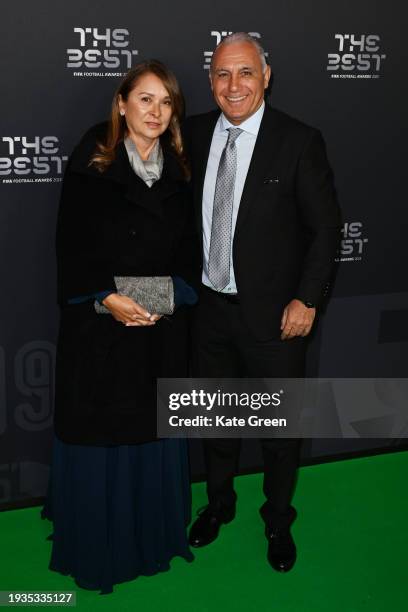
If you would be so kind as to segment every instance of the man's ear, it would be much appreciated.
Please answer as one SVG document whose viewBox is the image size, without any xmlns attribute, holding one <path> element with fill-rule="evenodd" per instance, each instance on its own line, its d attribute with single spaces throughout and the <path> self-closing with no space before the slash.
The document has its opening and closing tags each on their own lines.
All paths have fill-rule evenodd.
<svg viewBox="0 0 408 612">
<path fill-rule="evenodd" d="M 210 68 L 209 74 L 209 78 L 211 90 L 213 91 L 213 86 L 212 75 L 211 70 Z"/>
<path fill-rule="evenodd" d="M 267 65 L 266 68 L 264 75 L 264 89 L 267 89 L 271 76 L 271 69 L 269 65 Z"/>
</svg>

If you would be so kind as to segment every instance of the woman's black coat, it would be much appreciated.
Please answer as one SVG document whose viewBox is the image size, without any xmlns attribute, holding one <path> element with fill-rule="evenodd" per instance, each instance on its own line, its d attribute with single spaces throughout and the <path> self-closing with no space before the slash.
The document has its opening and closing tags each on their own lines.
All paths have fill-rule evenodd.
<svg viewBox="0 0 408 612">
<path fill-rule="evenodd" d="M 146 442 L 156 438 L 156 377 L 188 377 L 188 307 L 182 306 L 167 320 L 162 318 L 153 327 L 126 327 L 107 314 L 96 314 L 92 300 L 79 304 L 68 304 L 74 298 L 108 290 L 115 290 L 114 276 L 148 276 L 177 275 L 194 285 L 196 270 L 196 247 L 188 187 L 177 159 L 163 137 L 164 166 L 162 176 L 150 189 L 131 169 L 123 141 L 119 146 L 116 159 L 103 174 L 88 164 L 98 140 L 105 136 L 106 123 L 91 128 L 71 155 L 64 179 L 57 228 L 58 291 L 61 315 L 57 352 L 55 416 L 55 429 L 58 437 L 68 443 L 94 445 L 127 444 Z"/>
</svg>

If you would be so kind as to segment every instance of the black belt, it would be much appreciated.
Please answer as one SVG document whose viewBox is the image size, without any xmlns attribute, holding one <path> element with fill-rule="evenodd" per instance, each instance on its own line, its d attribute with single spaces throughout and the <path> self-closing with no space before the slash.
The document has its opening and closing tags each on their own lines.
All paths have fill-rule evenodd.
<svg viewBox="0 0 408 612">
<path fill-rule="evenodd" d="M 202 287 L 205 291 L 213 296 L 220 298 L 222 300 L 232 304 L 240 304 L 240 299 L 237 293 L 235 294 L 223 293 L 212 289 L 206 285 L 203 284 Z"/>
</svg>

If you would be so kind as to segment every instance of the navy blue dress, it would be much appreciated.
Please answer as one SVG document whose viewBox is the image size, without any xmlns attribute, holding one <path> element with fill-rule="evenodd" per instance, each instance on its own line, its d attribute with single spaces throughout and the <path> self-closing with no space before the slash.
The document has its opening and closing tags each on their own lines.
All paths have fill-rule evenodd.
<svg viewBox="0 0 408 612">
<path fill-rule="evenodd" d="M 191 505 L 187 445 L 186 440 L 166 439 L 143 444 L 106 447 L 85 446 L 66 444 L 55 438 L 48 495 L 42 514 L 53 522 L 52 549 L 50 569 L 73 577 L 79 587 L 99 590 L 104 594 L 112 592 L 114 584 L 168 570 L 173 556 L 180 556 L 191 562 L 194 558 L 188 546 L 186 527 L 190 520 Z"/>
</svg>

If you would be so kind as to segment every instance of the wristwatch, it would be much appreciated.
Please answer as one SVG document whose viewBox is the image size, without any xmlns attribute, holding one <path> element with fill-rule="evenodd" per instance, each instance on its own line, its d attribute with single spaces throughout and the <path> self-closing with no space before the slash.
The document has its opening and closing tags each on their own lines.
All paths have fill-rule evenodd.
<svg viewBox="0 0 408 612">
<path fill-rule="evenodd" d="M 300 299 L 302 298 L 296 298 L 300 301 L 308 308 L 316 308 L 316 306 L 313 302 L 306 300 Z"/>
</svg>

